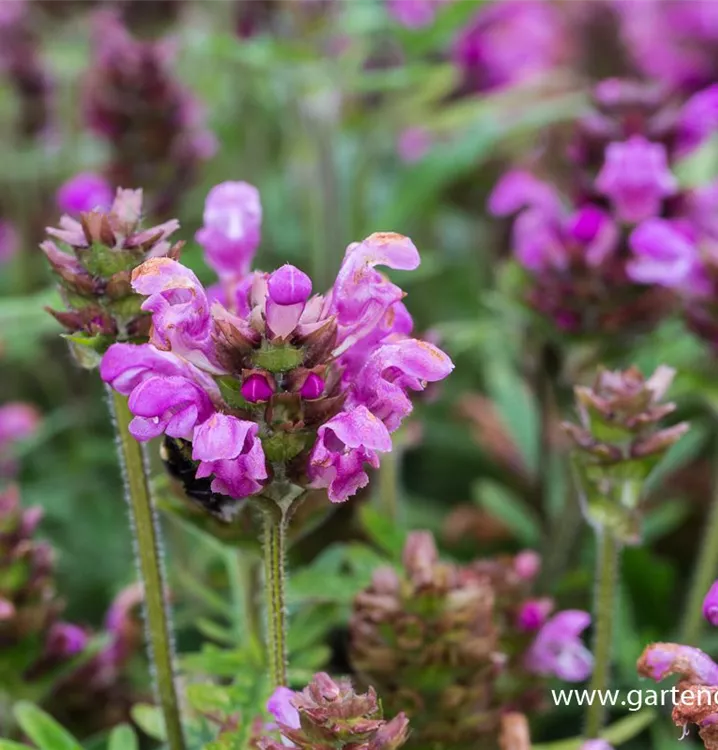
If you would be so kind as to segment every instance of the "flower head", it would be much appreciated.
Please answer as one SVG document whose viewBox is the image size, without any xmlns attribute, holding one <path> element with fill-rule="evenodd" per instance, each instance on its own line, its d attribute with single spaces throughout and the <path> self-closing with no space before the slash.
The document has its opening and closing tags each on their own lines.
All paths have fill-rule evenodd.
<svg viewBox="0 0 718 750">
<path fill-rule="evenodd" d="M 226 277 L 225 305 L 211 298 L 191 271 L 169 257 L 153 257 L 132 272 L 132 290 L 146 297 L 141 309 L 153 315 L 148 348 L 119 344 L 109 349 L 101 368 L 102 378 L 130 397 L 129 405 L 136 417 L 129 429 L 141 441 L 163 434 L 191 442 L 197 477 L 212 477 L 212 491 L 237 499 L 257 494 L 279 473 L 297 485 L 327 488 L 331 501 L 343 501 L 369 481 L 364 465 L 378 466 L 379 454 L 391 450 L 390 434 L 413 409 L 406 394 L 447 376 L 454 365 L 436 346 L 407 337 L 411 324 L 401 302 L 404 292 L 374 269 L 377 264 L 406 270 L 418 266 L 419 256 L 411 241 L 395 233 L 376 234 L 349 247 L 333 288 L 326 295 L 312 294 L 312 281 L 300 269 L 287 264 L 270 274 L 255 272 L 232 282 Z M 235 272 L 242 272 L 244 246 L 238 246 Z M 222 231 L 242 235 L 228 218 Z"/>
<path fill-rule="evenodd" d="M 282 687 L 278 688 L 269 700 L 268 709 L 276 720 L 283 740 L 288 740 L 291 745 L 309 750 L 320 747 L 344 748 L 354 750 L 395 750 L 405 743 L 408 731 L 408 721 L 402 713 L 388 721 L 383 719 L 381 705 L 374 690 L 370 687 L 367 693 L 361 694 L 355 691 L 348 680 L 335 681 L 325 673 L 318 673 L 302 692 L 294 692 Z M 261 750 L 284 750 L 285 744 L 264 737 L 259 743 Z"/>
</svg>

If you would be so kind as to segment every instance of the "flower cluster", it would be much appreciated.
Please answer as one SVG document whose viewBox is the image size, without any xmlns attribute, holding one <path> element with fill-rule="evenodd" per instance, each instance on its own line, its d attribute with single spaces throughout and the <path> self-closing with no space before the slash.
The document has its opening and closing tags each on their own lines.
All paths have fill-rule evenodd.
<svg viewBox="0 0 718 750">
<path fill-rule="evenodd" d="M 141 308 L 142 299 L 131 289 L 130 278 L 132 270 L 148 258 L 178 258 L 182 243 L 172 244 L 168 239 L 180 226 L 176 220 L 143 230 L 141 226 L 142 212 L 142 190 L 119 190 L 109 211 L 94 210 L 80 214 L 79 220 L 65 214 L 61 219 L 59 228 L 47 228 L 50 238 L 40 245 L 59 281 L 61 293 L 68 309 L 61 312 L 49 311 L 73 336 L 72 340 L 86 348 L 101 352 L 114 340 L 147 340 L 151 318 Z M 73 253 L 63 251 L 54 240 L 58 241 Z"/>
<path fill-rule="evenodd" d="M 18 443 L 32 436 L 37 430 L 40 424 L 41 417 L 37 410 L 31 405 L 19 402 L 11 402 L 0 406 L 0 480 L 13 477 L 16 473 L 17 467 L 12 454 L 14 446 Z"/>
<path fill-rule="evenodd" d="M 650 326 L 671 305 L 672 289 L 686 290 L 690 295 L 710 295 L 710 241 L 715 232 L 714 214 L 718 192 L 713 185 L 693 190 L 681 190 L 673 170 L 677 160 L 695 151 L 717 127 L 718 86 L 703 90 L 680 106 L 659 87 L 612 79 L 599 83 L 594 92 L 593 109 L 577 123 L 572 144 L 567 151 L 572 182 L 566 198 L 550 184 L 523 170 L 506 173 L 491 195 L 489 209 L 493 215 L 513 217 L 512 235 L 513 252 L 530 279 L 528 297 L 530 304 L 553 321 L 558 328 L 571 333 L 615 333 Z"/>
<path fill-rule="evenodd" d="M 581 611 L 562 611 L 551 617 L 553 601 L 532 596 L 531 589 L 541 561 L 535 553 L 525 552 L 513 557 L 479 561 L 466 567 L 440 562 L 432 535 L 427 532 L 414 532 L 408 537 L 403 556 L 404 570 L 399 574 L 389 567 L 376 570 L 370 587 L 356 597 L 352 613 L 350 658 L 355 671 L 365 683 L 375 685 L 391 711 L 406 711 L 417 733 L 417 747 L 434 746 L 471 747 L 498 736 L 501 714 L 507 705 L 529 709 L 541 701 L 542 691 L 536 676 L 554 676 L 571 681 L 583 680 L 591 673 L 592 657 L 580 640 L 580 634 L 590 623 L 590 615 Z"/>
<path fill-rule="evenodd" d="M 402 303 L 403 291 L 374 269 L 379 264 L 398 269 L 414 269 L 419 263 L 418 252 L 409 239 L 393 233 L 375 234 L 360 243 L 350 244 L 333 288 L 326 295 L 312 295 L 311 279 L 300 270 L 287 264 L 271 274 L 256 272 L 240 277 L 247 264 L 243 242 L 258 214 L 249 193 L 250 210 L 239 192 L 227 187 L 210 192 L 201 235 L 212 264 L 228 275 L 226 247 L 236 253 L 238 278 L 210 296 L 192 271 L 170 258 L 152 258 L 132 273 L 132 290 L 146 297 L 141 309 L 152 314 L 151 340 L 147 345 L 116 344 L 109 349 L 101 365 L 102 378 L 120 393 L 129 396 L 129 408 L 135 416 L 129 429 L 139 441 L 162 436 L 190 443 L 197 478 L 213 476 L 212 491 L 237 499 L 260 493 L 273 480 L 327 489 L 333 503 L 344 500 L 369 482 L 364 465 L 378 466 L 380 453 L 392 450 L 391 434 L 413 408 L 406 392 L 422 390 L 426 384 L 446 377 L 454 365 L 436 346 L 409 337 L 411 319 Z"/>
<path fill-rule="evenodd" d="M 170 213 L 185 190 L 194 182 L 199 165 L 214 153 L 215 146 L 214 137 L 203 127 L 203 116 L 199 104 L 174 76 L 171 69 L 172 56 L 170 47 L 166 42 L 140 41 L 132 38 L 117 16 L 110 12 L 101 12 L 97 15 L 93 38 L 94 58 L 85 80 L 84 106 L 86 122 L 91 130 L 112 144 L 112 159 L 106 173 L 113 185 L 143 185 L 151 199 L 150 213 L 154 216 L 163 216 Z"/>
<path fill-rule="evenodd" d="M 389 721 L 383 719 L 381 704 L 372 688 L 362 694 L 356 692 L 348 680 L 335 681 L 324 672 L 315 675 L 309 685 L 301 692 L 294 692 L 284 686 L 276 689 L 268 704 L 268 710 L 275 717 L 282 741 L 265 738 L 259 740 L 259 750 L 284 750 L 287 745 L 310 750 L 395 750 L 406 743 L 409 722 L 403 714 L 399 714 Z"/>
<path fill-rule="evenodd" d="M 66 717 L 68 721 L 81 718 L 86 727 L 89 717 L 97 729 L 127 718 L 130 701 L 129 686 L 124 676 L 125 665 L 138 650 L 141 640 L 141 623 L 131 612 L 140 599 L 138 589 L 130 589 L 120 595 L 111 608 L 106 625 L 109 642 L 102 650 L 68 673 L 72 660 L 82 661 L 91 633 L 83 627 L 61 620 L 63 605 L 55 590 L 53 552 L 49 545 L 33 538 L 43 513 L 39 507 L 21 508 L 18 488 L 11 486 L 0 491 L 0 686 L 14 695 L 19 685 L 24 685 L 28 695 L 32 695 L 33 686 L 37 684 L 56 715 Z M 47 696 L 48 680 L 61 671 L 64 675 Z"/>
<path fill-rule="evenodd" d="M 576 386 L 575 393 L 580 424 L 564 423 L 563 427 L 575 445 L 575 464 L 581 487 L 581 496 L 588 519 L 599 526 L 608 525 L 627 542 L 640 538 L 640 493 L 643 482 L 665 452 L 688 431 L 688 423 L 680 423 L 663 429 L 660 422 L 675 410 L 675 403 L 661 403 L 676 373 L 670 368 L 661 365 L 648 380 L 634 367 L 624 371 L 600 371 L 592 388 Z"/>
<path fill-rule="evenodd" d="M 9 79 L 19 101 L 19 117 L 17 125 L 18 136 L 23 140 L 31 140 L 48 135 L 52 126 L 52 104 L 53 84 L 42 59 L 35 19 L 32 16 L 32 4 L 23 0 L 6 0 L 0 8 L 0 72 Z"/>
</svg>

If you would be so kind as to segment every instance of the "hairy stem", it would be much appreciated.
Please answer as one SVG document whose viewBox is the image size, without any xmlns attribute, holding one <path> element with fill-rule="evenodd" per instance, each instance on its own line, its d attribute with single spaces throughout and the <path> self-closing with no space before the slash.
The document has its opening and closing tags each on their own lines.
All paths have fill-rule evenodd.
<svg viewBox="0 0 718 750">
<path fill-rule="evenodd" d="M 271 682 L 274 687 L 287 685 L 286 623 L 284 595 L 284 559 L 285 525 L 284 513 L 280 512 L 278 507 L 271 510 L 264 510 L 264 559 L 265 589 L 267 613 L 267 658 Z"/>
<path fill-rule="evenodd" d="M 596 530 L 597 554 L 594 609 L 595 632 L 593 652 L 594 658 L 594 669 L 590 685 L 590 691 L 604 691 L 609 687 L 613 645 L 613 624 L 615 617 L 619 555 L 619 543 L 611 532 L 604 527 Z M 590 739 L 598 737 L 605 720 L 605 710 L 600 701 L 594 701 L 587 710 L 585 736 Z"/>
<path fill-rule="evenodd" d="M 129 433 L 129 424 L 132 418 L 126 398 L 115 392 L 111 392 L 111 403 L 118 439 L 119 454 L 135 539 L 135 550 L 138 568 L 144 589 L 144 603 L 146 628 L 150 661 L 153 670 L 155 693 L 164 717 L 169 750 L 184 750 L 185 746 L 177 694 L 174 681 L 174 661 L 173 644 L 166 604 L 164 572 L 161 557 L 159 524 L 152 504 L 142 448 Z"/>
<path fill-rule="evenodd" d="M 717 463 L 713 480 L 713 495 L 706 526 L 691 584 L 687 598 L 680 642 L 689 645 L 697 645 L 703 625 L 702 605 L 703 599 L 714 581 L 718 576 L 718 465 Z"/>
</svg>

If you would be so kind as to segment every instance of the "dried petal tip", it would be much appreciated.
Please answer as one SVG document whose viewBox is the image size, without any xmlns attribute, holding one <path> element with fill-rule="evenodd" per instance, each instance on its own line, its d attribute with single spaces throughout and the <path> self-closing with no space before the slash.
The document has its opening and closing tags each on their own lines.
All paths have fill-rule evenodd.
<svg viewBox="0 0 718 750">
<path fill-rule="evenodd" d="M 286 264 L 270 275 L 268 282 L 268 290 L 270 298 L 277 304 L 286 306 L 303 303 L 309 298 L 312 290 L 312 283 L 308 276 L 292 265 Z"/>
<path fill-rule="evenodd" d="M 703 607 L 703 614 L 706 620 L 713 626 L 718 626 L 718 580 L 713 583 L 713 584 L 704 598 Z"/>
</svg>

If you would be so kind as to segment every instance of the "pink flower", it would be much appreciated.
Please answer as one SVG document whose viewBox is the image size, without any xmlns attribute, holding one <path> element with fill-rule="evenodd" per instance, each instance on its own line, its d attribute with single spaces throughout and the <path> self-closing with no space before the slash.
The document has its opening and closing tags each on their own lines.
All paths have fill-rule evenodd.
<svg viewBox="0 0 718 750">
<path fill-rule="evenodd" d="M 106 179 L 100 175 L 93 173 L 80 173 L 65 182 L 58 190 L 56 200 L 59 209 L 64 213 L 76 215 L 94 210 L 109 211 L 114 199 L 114 192 Z"/>
<path fill-rule="evenodd" d="M 540 629 L 544 624 L 553 607 L 553 602 L 548 598 L 529 600 L 523 603 L 517 617 L 516 626 L 521 630 L 527 632 L 536 631 Z"/>
<path fill-rule="evenodd" d="M 556 614 L 543 625 L 526 655 L 526 667 L 530 671 L 543 676 L 553 675 L 560 679 L 572 682 L 584 681 L 591 673 L 593 668 L 593 657 L 580 639 L 580 635 L 590 624 L 591 618 L 588 613 L 577 610 L 565 610 Z"/>
<path fill-rule="evenodd" d="M 710 685 L 718 685 L 718 665 L 707 655 L 699 649 L 693 647 L 671 643 L 654 643 L 646 647 L 639 661 L 639 672 L 644 675 L 656 681 L 660 681 L 671 675 L 677 674 L 695 684 Z"/>
<path fill-rule="evenodd" d="M 300 720 L 299 713 L 295 707 L 293 701 L 295 694 L 292 690 L 286 687 L 280 686 L 275 689 L 267 703 L 267 711 L 272 714 L 276 721 L 291 728 L 296 729 L 300 728 Z"/>
<path fill-rule="evenodd" d="M 510 216 L 525 208 L 536 208 L 547 214 L 557 214 L 561 212 L 561 199 L 554 187 L 525 170 L 515 169 L 508 172 L 502 176 L 490 194 L 488 202 L 488 211 L 495 216 Z"/>
<path fill-rule="evenodd" d="M 40 424 L 41 418 L 39 412 L 33 406 L 18 402 L 11 402 L 0 407 L 0 447 L 4 449 L 9 444 L 27 439 L 36 432 Z"/>
<path fill-rule="evenodd" d="M 650 284 L 657 284 L 671 288 L 685 288 L 690 280 L 694 277 L 699 260 L 697 247 L 676 222 L 663 219 L 654 218 L 644 221 L 630 234 L 629 243 L 633 255 L 626 268 L 629 277 L 637 283 Z"/>
<path fill-rule="evenodd" d="M 718 626 L 718 581 L 715 581 L 704 598 L 703 605 L 703 614 L 706 620 L 713 626 Z"/>
<path fill-rule="evenodd" d="M 231 275 L 242 276 L 247 273 L 260 242 L 262 211 L 259 193 L 255 187 L 245 182 L 224 182 L 211 189 L 206 199 L 204 213 L 204 226 L 196 234 L 197 241 L 203 246 L 207 263 L 221 276 Z"/>
<path fill-rule="evenodd" d="M 19 238 L 14 225 L 7 221 L 0 220 L 0 264 L 3 264 L 11 260 L 16 254 L 19 248 Z"/>
<path fill-rule="evenodd" d="M 659 214 L 663 199 L 677 192 L 677 181 L 669 169 L 665 147 L 661 144 L 650 142 L 638 134 L 623 142 L 613 142 L 606 148 L 604 165 L 596 179 L 596 189 L 610 199 L 619 219 L 629 223 L 636 223 Z"/>
</svg>

